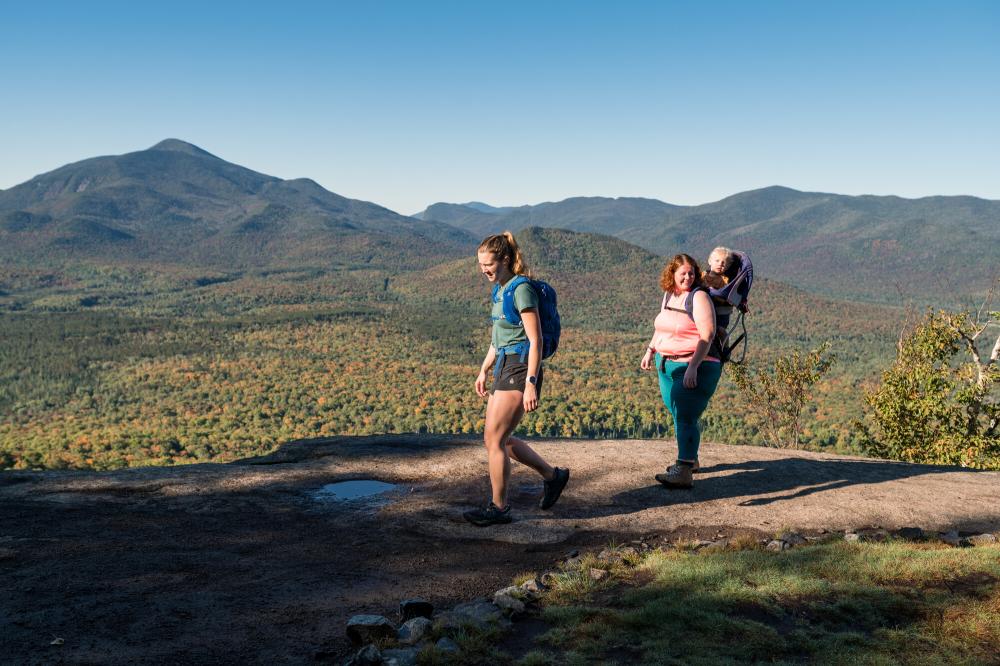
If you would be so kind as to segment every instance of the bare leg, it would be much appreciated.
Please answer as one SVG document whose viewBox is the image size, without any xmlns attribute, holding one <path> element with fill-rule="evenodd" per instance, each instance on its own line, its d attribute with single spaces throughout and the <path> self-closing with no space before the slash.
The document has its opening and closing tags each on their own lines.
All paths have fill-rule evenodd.
<svg viewBox="0 0 1000 666">
<path fill-rule="evenodd" d="M 492 489 L 492 501 L 498 508 L 504 508 L 507 503 L 507 485 L 510 473 L 510 461 L 505 443 L 523 415 L 522 394 L 518 391 L 495 391 L 490 397 L 488 402 L 485 421 L 484 442 L 487 451 L 489 472 Z"/>
<path fill-rule="evenodd" d="M 554 476 L 554 468 L 550 465 L 525 442 L 517 437 L 509 436 L 506 442 L 506 447 L 509 454 L 513 459 L 533 469 L 537 472 L 547 481 L 551 480 Z"/>
</svg>

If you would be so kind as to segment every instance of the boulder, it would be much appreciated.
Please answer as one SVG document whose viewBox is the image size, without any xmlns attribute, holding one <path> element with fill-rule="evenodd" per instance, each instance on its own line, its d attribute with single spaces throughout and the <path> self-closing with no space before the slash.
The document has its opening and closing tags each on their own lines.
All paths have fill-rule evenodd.
<svg viewBox="0 0 1000 666">
<path fill-rule="evenodd" d="M 637 548 L 630 546 L 612 549 L 608 548 L 603 549 L 597 556 L 599 560 L 607 562 L 618 562 L 630 557 L 635 557 L 638 553 Z M 640 547 L 646 546 L 643 542 Z"/>
<path fill-rule="evenodd" d="M 794 532 L 785 532 L 778 537 L 778 539 L 785 542 L 790 546 L 799 546 L 807 543 L 806 538 L 799 534 Z"/>
<path fill-rule="evenodd" d="M 380 666 L 383 662 L 381 653 L 377 647 L 373 645 L 367 645 L 360 650 L 345 662 L 343 666 Z"/>
<path fill-rule="evenodd" d="M 957 531 L 952 530 L 948 532 L 940 534 L 940 540 L 945 543 L 946 543 L 955 547 L 960 547 L 962 544 L 962 540 Z"/>
<path fill-rule="evenodd" d="M 399 629 L 397 633 L 397 639 L 400 644 L 407 645 L 414 645 L 427 637 L 432 628 L 433 624 L 431 620 L 425 617 L 415 617 L 405 622 Z"/>
<path fill-rule="evenodd" d="M 435 621 L 435 628 L 446 631 L 455 631 L 468 627 L 483 631 L 495 626 L 506 628 L 510 625 L 500 608 L 485 599 L 479 599 L 456 606 L 450 611 L 442 612 Z"/>
<path fill-rule="evenodd" d="M 436 642 L 435 648 L 440 651 L 448 653 L 457 653 L 461 650 L 458 645 L 448 637 L 443 637 Z"/>
<path fill-rule="evenodd" d="M 922 541 L 926 538 L 923 530 L 919 527 L 904 527 L 895 531 L 894 534 L 900 538 L 912 541 Z"/>
<path fill-rule="evenodd" d="M 997 538 L 994 534 L 986 533 L 970 536 L 966 540 L 971 546 L 983 546 L 997 543 Z"/>
<path fill-rule="evenodd" d="M 537 578 L 525 582 L 519 587 L 532 597 L 537 597 L 540 593 L 546 589 L 546 586 L 540 582 Z"/>
<path fill-rule="evenodd" d="M 779 539 L 775 539 L 768 542 L 766 546 L 766 550 L 770 551 L 779 552 L 789 549 L 790 545 L 786 541 Z"/>
<path fill-rule="evenodd" d="M 506 590 L 496 592 L 493 598 L 493 604 L 502 610 L 512 615 L 525 612 L 525 603 Z"/>
<path fill-rule="evenodd" d="M 417 655 L 421 652 L 420 648 L 411 647 L 409 648 L 387 649 L 382 651 L 383 666 L 417 666 Z"/>
<path fill-rule="evenodd" d="M 434 609 L 432 604 L 422 599 L 416 598 L 402 601 L 399 606 L 400 621 L 404 623 L 413 618 L 418 617 L 431 618 L 433 614 Z"/>
<path fill-rule="evenodd" d="M 356 615 L 349 620 L 347 626 L 347 635 L 354 645 L 362 645 L 384 639 L 395 638 L 397 634 L 396 629 L 390 620 L 380 615 Z"/>
</svg>

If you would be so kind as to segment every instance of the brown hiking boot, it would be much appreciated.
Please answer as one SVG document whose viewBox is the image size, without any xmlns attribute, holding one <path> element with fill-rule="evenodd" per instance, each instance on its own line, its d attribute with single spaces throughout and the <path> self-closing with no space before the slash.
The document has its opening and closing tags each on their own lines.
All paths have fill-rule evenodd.
<svg viewBox="0 0 1000 666">
<path fill-rule="evenodd" d="M 693 487 L 692 473 L 693 466 L 689 464 L 683 464 L 678 462 L 668 467 L 665 473 L 657 474 L 655 479 L 668 488 L 689 489 Z"/>
</svg>

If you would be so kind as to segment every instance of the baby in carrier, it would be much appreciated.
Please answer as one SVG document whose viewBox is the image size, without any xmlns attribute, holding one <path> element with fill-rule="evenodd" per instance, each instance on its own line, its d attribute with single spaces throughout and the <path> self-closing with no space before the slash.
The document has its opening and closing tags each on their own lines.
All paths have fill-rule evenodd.
<svg viewBox="0 0 1000 666">
<path fill-rule="evenodd" d="M 744 252 L 734 251 L 724 247 L 716 247 L 708 257 L 708 270 L 701 275 L 713 303 L 717 325 L 715 342 L 712 347 L 723 361 L 729 360 L 732 352 L 739 343 L 743 342 L 743 354 L 746 349 L 746 329 L 743 315 L 748 311 L 747 300 L 752 282 L 753 272 L 749 256 Z M 742 327 L 743 333 L 733 340 L 731 336 L 737 326 Z M 736 320 L 730 327 L 730 323 L 734 310 L 738 311 Z"/>
<path fill-rule="evenodd" d="M 707 264 L 709 268 L 702 275 L 703 281 L 706 286 L 711 289 L 721 289 L 726 286 L 734 276 L 730 274 L 735 266 L 735 254 L 728 248 L 719 246 L 715 248 L 709 256 Z"/>
</svg>

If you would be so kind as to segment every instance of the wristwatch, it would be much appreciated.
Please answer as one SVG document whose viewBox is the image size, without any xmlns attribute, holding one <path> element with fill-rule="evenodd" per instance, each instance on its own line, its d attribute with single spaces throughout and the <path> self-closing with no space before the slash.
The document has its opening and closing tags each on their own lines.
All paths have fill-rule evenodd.
<svg viewBox="0 0 1000 666">
<path fill-rule="evenodd" d="M 533 375 L 532 376 L 528 376 L 527 379 L 528 383 L 535 385 L 537 384 L 537 377 Z"/>
</svg>

